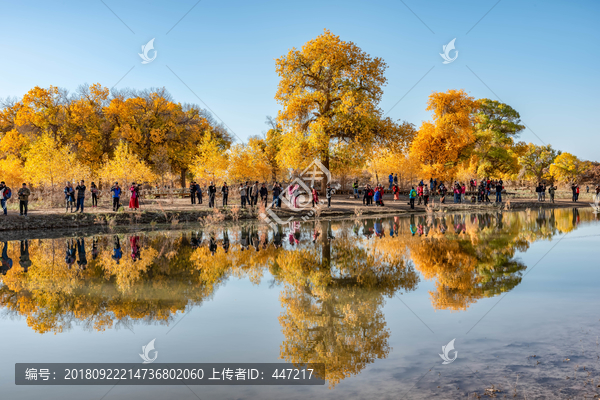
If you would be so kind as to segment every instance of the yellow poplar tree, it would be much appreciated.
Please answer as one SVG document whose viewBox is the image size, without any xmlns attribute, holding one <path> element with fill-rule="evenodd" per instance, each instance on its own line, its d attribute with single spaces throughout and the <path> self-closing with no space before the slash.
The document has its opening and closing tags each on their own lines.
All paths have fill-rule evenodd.
<svg viewBox="0 0 600 400">
<path fill-rule="evenodd" d="M 355 179 L 361 175 L 362 169 L 365 162 L 363 155 L 365 154 L 362 150 L 354 146 L 339 143 L 331 148 L 331 155 L 330 170 L 332 174 L 339 182 L 342 186 L 342 189 L 347 189 L 351 179 Z"/>
<path fill-rule="evenodd" d="M 267 155 L 264 150 L 264 141 L 256 138 L 250 138 L 247 144 L 238 144 L 233 146 L 230 150 L 228 176 L 233 182 L 246 180 L 253 181 L 257 180 L 261 182 L 267 182 L 272 176 L 272 168 Z"/>
<path fill-rule="evenodd" d="M 211 132 L 206 131 L 198 146 L 198 154 L 189 168 L 192 174 L 199 180 L 218 182 L 226 178 L 229 159 L 226 149 L 227 144 L 222 141 Z"/>
<path fill-rule="evenodd" d="M 277 162 L 283 173 L 282 179 L 288 177 L 290 171 L 301 171 L 310 165 L 313 159 L 311 150 L 308 142 L 302 133 L 293 131 L 291 131 L 282 136 L 280 143 L 280 147 L 276 157 Z"/>
<path fill-rule="evenodd" d="M 109 185 L 116 181 L 124 188 L 132 182 L 140 183 L 149 182 L 153 182 L 158 178 L 152 171 L 148 164 L 130 150 L 129 145 L 122 141 L 117 146 L 113 158 L 105 160 L 104 164 L 99 173 L 100 179 Z"/>
<path fill-rule="evenodd" d="M 61 145 L 67 144 L 69 137 L 67 130 L 67 121 L 68 117 L 66 92 L 52 85 L 47 89 L 36 86 L 23 96 L 20 106 L 13 122 L 18 126 L 22 126 L 26 127 L 37 137 L 48 134 Z"/>
<path fill-rule="evenodd" d="M 455 177 L 460 163 L 466 160 L 468 150 L 475 140 L 474 133 L 474 124 L 475 120 L 473 112 L 477 105 L 474 99 L 466 94 L 463 90 L 450 90 L 445 93 L 435 92 L 429 95 L 427 111 L 433 111 L 433 121 L 424 121 L 410 148 L 411 154 L 422 167 L 425 177 L 448 179 Z"/>
<path fill-rule="evenodd" d="M 275 98 L 283 108 L 278 114 L 277 119 L 285 133 L 284 142 L 296 141 L 299 134 L 305 137 L 309 152 L 301 153 L 302 157 L 311 159 L 317 156 L 326 168 L 330 168 L 331 144 L 338 140 L 351 144 L 369 144 L 387 139 L 391 141 L 402 141 L 405 131 L 388 118 L 383 118 L 382 111 L 378 106 L 383 93 L 382 87 L 386 84 L 385 72 L 386 64 L 381 58 L 373 58 L 353 43 L 344 41 L 327 30 L 323 34 L 304 44 L 300 50 L 293 48 L 287 54 L 276 60 L 276 70 L 280 80 Z M 325 190 L 326 180 L 322 180 L 321 190 Z M 288 146 L 292 149 L 300 150 L 297 146 Z"/>
<path fill-rule="evenodd" d="M 26 161 L 24 167 L 25 177 L 34 185 L 39 185 L 49 187 L 53 192 L 67 181 L 75 182 L 89 177 L 89 171 L 77 161 L 75 153 L 71 151 L 70 146 L 64 146 L 59 144 L 58 140 L 49 134 L 44 134 L 33 142 L 26 153 Z"/>
<path fill-rule="evenodd" d="M 588 168 L 588 163 L 580 160 L 574 155 L 565 151 L 559 155 L 554 159 L 554 163 L 549 168 L 549 173 L 560 181 L 571 183 L 575 182 Z"/>
</svg>

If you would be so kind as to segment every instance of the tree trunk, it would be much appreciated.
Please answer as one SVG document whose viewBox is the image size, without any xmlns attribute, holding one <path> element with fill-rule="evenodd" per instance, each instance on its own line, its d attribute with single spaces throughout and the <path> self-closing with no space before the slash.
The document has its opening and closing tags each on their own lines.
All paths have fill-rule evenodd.
<svg viewBox="0 0 600 400">
<path fill-rule="evenodd" d="M 180 180 L 181 186 L 182 188 L 186 188 L 186 174 L 187 170 L 186 168 L 182 168 L 181 171 L 181 176 Z"/>
<path fill-rule="evenodd" d="M 277 182 L 277 168 L 273 167 L 272 170 L 272 183 Z"/>
<path fill-rule="evenodd" d="M 330 162 L 329 153 L 328 149 L 322 153 L 321 161 L 324 167 L 329 171 L 330 171 L 330 167 L 329 166 Z M 326 178 L 325 176 L 321 181 L 321 196 L 326 196 L 326 192 L 327 184 L 329 183 Z"/>
</svg>

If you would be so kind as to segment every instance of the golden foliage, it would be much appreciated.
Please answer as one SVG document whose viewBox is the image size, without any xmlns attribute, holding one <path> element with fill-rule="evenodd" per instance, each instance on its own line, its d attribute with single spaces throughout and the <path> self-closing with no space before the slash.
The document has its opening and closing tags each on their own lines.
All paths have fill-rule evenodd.
<svg viewBox="0 0 600 400">
<path fill-rule="evenodd" d="M 122 185 L 127 185 L 133 182 L 139 183 L 146 182 L 154 182 L 157 178 L 148 165 L 129 149 L 129 145 L 122 140 L 118 145 L 112 158 L 108 160 L 105 156 L 105 160 L 98 174 L 102 181 L 109 185 L 114 182 L 118 182 Z"/>
<path fill-rule="evenodd" d="M 370 146 L 393 137 L 393 142 L 400 143 L 408 134 L 404 127 L 382 117 L 382 111 L 378 107 L 383 92 L 382 87 L 387 83 L 384 74 L 387 64 L 380 58 L 373 58 L 353 43 L 344 41 L 327 30 L 323 34 L 304 44 L 300 50 L 293 48 L 287 54 L 276 60 L 276 70 L 280 80 L 275 98 L 283 107 L 277 118 L 284 132 L 282 139 L 283 160 L 294 169 L 301 167 L 299 160 L 318 157 L 325 167 L 329 168 L 331 141 L 338 141 L 353 144 Z"/>
<path fill-rule="evenodd" d="M 145 91 L 127 91 L 110 93 L 109 89 L 97 84 L 80 87 L 75 96 L 69 96 L 66 91 L 53 86 L 46 88 L 35 87 L 25 94 L 20 101 L 7 105 L 0 113 L 0 157 L 16 156 L 25 163 L 26 177 L 36 184 L 54 187 L 57 181 L 76 179 L 92 176 L 117 174 L 124 177 L 120 166 L 123 162 L 123 142 L 127 148 L 127 158 L 136 157 L 136 164 L 145 166 L 141 172 L 151 170 L 152 174 L 136 180 L 152 181 L 159 173 L 161 177 L 174 171 L 181 176 L 182 185 L 189 168 L 199 154 L 198 148 L 206 133 L 210 132 L 227 146 L 231 141 L 228 132 L 215 122 L 210 114 L 196 106 L 175 103 L 164 89 Z M 44 159 L 50 152 L 52 160 Z M 70 169 L 70 174 L 65 173 L 64 169 Z M 52 174 L 49 169 L 58 169 Z"/>
<path fill-rule="evenodd" d="M 554 176 L 557 180 L 569 183 L 573 183 L 577 181 L 580 176 L 589 168 L 588 163 L 580 160 L 572 154 L 567 152 L 565 152 L 555 157 L 553 164 L 550 165 L 549 169 L 549 173 Z"/>
<path fill-rule="evenodd" d="M 39 185 L 47 185 L 53 190 L 66 181 L 77 181 L 89 177 L 89 170 L 78 162 L 76 156 L 67 145 L 62 145 L 51 134 L 43 134 L 29 146 L 29 148 L 25 154 L 26 161 L 24 167 L 24 173 L 28 180 L 34 184 Z"/>
<path fill-rule="evenodd" d="M 426 121 L 422 124 L 415 139 L 412 143 L 410 151 L 412 156 L 422 165 L 423 173 L 426 177 L 438 177 L 446 180 L 454 177 L 461 161 L 467 156 L 466 152 L 474 142 L 474 116 L 473 112 L 476 107 L 476 101 L 462 90 L 450 90 L 445 93 L 435 92 L 429 96 L 427 110 L 433 111 L 433 122 Z"/>
<path fill-rule="evenodd" d="M 226 178 L 227 174 L 227 169 L 229 162 L 229 157 L 224 146 L 224 143 L 217 138 L 210 131 L 206 131 L 198 146 L 198 154 L 190 168 L 193 175 L 199 180 L 219 182 Z"/>
<path fill-rule="evenodd" d="M 23 165 L 20 159 L 14 155 L 10 154 L 4 159 L 0 161 L 0 176 L 2 180 L 6 182 L 7 186 L 17 189 L 25 181 Z"/>
<path fill-rule="evenodd" d="M 229 159 L 230 165 L 228 171 L 228 176 L 231 181 L 254 181 L 267 182 L 272 176 L 273 170 L 271 164 L 265 151 L 265 141 L 257 138 L 250 138 L 247 144 L 237 144 L 231 147 L 229 154 Z"/>
</svg>

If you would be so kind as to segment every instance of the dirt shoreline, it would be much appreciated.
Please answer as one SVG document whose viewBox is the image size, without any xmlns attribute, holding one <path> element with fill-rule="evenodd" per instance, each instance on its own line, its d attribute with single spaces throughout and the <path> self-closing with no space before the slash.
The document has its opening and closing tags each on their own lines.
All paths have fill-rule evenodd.
<svg viewBox="0 0 600 400">
<path fill-rule="evenodd" d="M 102 232 L 118 230 L 127 231 L 134 231 L 174 227 L 180 224 L 201 223 L 217 224 L 225 222 L 260 221 L 261 208 L 247 208 L 232 212 L 232 208 L 217 208 L 217 212 L 203 205 L 193 205 L 176 201 L 171 204 L 164 204 L 156 202 L 148 203 L 139 211 L 128 211 L 113 212 L 107 207 L 89 208 L 90 212 L 80 213 L 66 213 L 61 209 L 32 210 L 27 217 L 20 216 L 14 211 L 9 211 L 9 215 L 5 217 L 0 216 L 0 240 L 8 236 L 54 236 L 59 231 L 69 234 L 83 229 Z M 360 218 L 373 216 L 422 214 L 428 212 L 423 205 L 416 205 L 414 210 L 410 209 L 407 199 L 392 201 L 388 200 L 384 207 L 363 206 L 361 200 L 347 197 L 337 197 L 332 200 L 332 208 L 323 207 L 317 213 L 319 219 Z M 533 199 L 517 199 L 503 204 L 489 203 L 466 203 L 462 204 L 433 202 L 433 210 L 445 212 L 487 212 L 520 210 L 544 208 L 581 208 L 590 207 L 588 199 L 575 202 L 559 199 L 554 203 L 537 201 Z M 294 220 L 311 220 L 315 218 L 315 213 L 310 213 L 310 209 L 292 210 L 284 208 L 269 210 L 267 223 L 288 222 Z"/>
</svg>

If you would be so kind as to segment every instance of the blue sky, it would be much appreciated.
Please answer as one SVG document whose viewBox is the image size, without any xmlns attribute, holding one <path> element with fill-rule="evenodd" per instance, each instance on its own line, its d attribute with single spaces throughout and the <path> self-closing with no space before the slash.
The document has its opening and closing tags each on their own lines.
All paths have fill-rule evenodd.
<svg viewBox="0 0 600 400">
<path fill-rule="evenodd" d="M 32 87 L 54 85 L 74 91 L 80 84 L 97 82 L 107 87 L 132 88 L 166 87 L 178 102 L 193 102 L 209 108 L 242 140 L 266 130 L 265 115 L 275 116 L 279 107 L 274 98 L 278 81 L 273 60 L 320 34 L 325 27 L 344 40 L 353 41 L 365 51 L 386 61 L 388 82 L 380 106 L 390 117 L 408 121 L 418 126 L 431 116 L 424 110 L 430 92 L 463 88 L 476 98 L 499 99 L 515 108 L 528 128 L 521 136 L 522 141 L 551 144 L 556 148 L 573 153 L 584 159 L 599 160 L 600 135 L 595 113 L 599 108 L 600 1 L 520 1 L 516 0 L 432 1 L 425 0 L 321 1 L 214 1 L 210 0 L 150 1 L 45 1 L 11 2 L 2 0 L 0 6 L 0 97 L 21 96 Z M 143 65 L 138 55 L 142 45 L 153 39 L 157 57 L 152 63 Z M 442 46 L 455 38 L 458 57 L 452 64 L 442 65 Z"/>
</svg>

